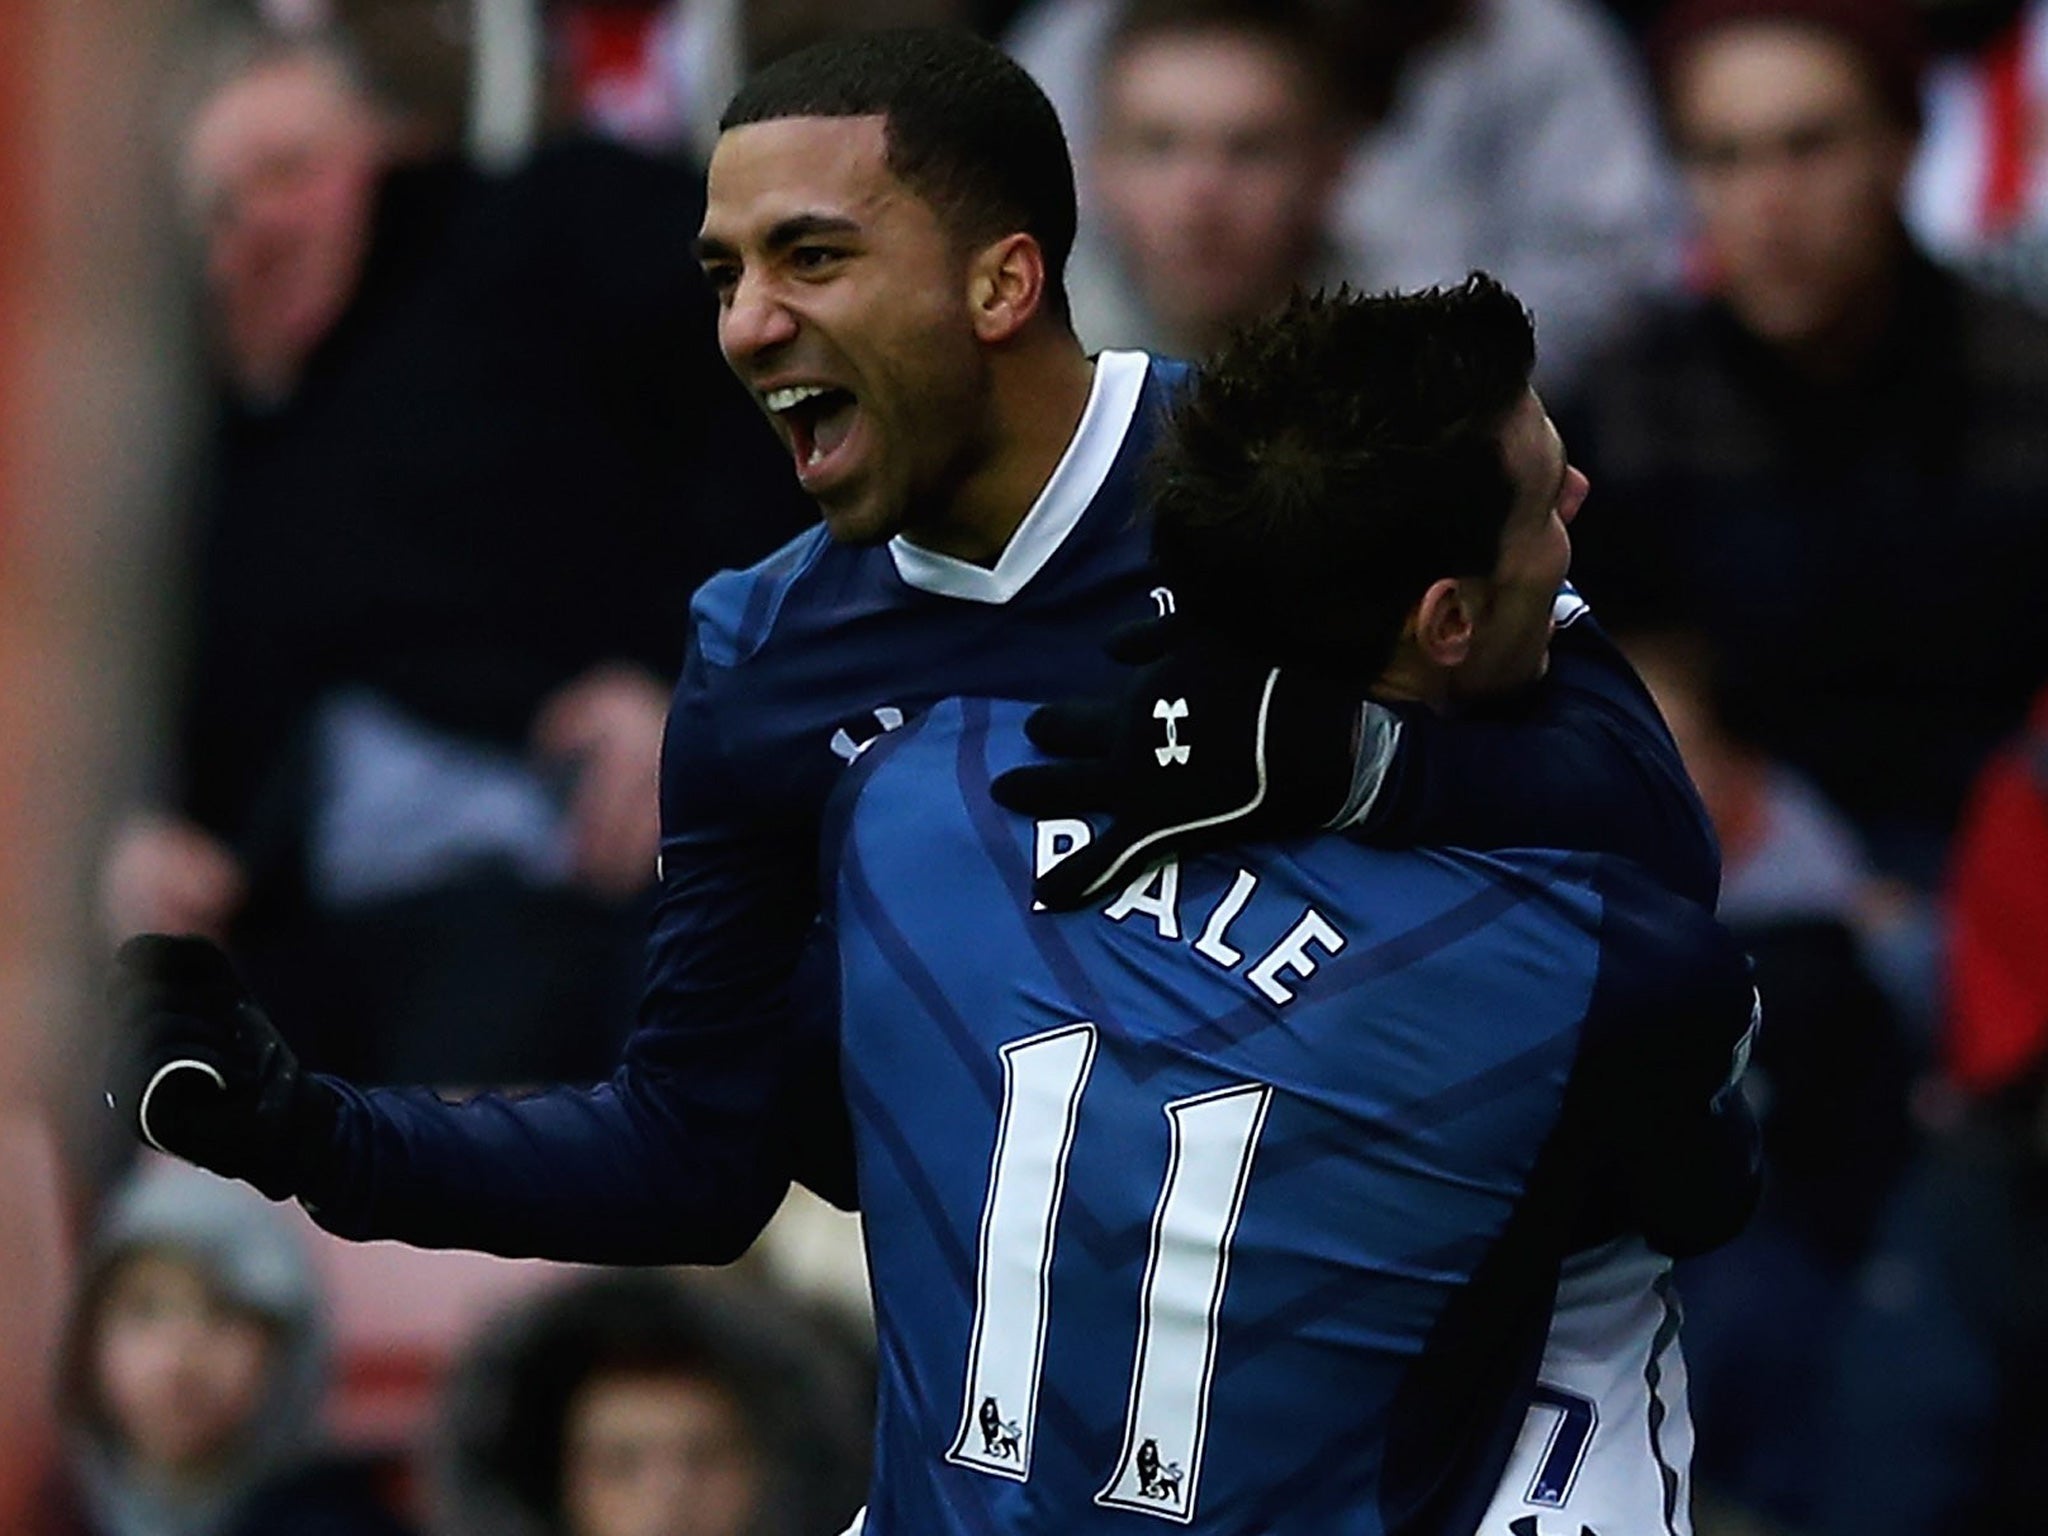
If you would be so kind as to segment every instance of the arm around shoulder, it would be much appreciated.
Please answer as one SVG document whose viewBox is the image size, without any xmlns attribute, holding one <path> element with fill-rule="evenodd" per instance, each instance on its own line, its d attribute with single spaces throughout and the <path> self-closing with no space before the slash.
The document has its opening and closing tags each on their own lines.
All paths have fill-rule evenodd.
<svg viewBox="0 0 2048 1536">
<path fill-rule="evenodd" d="M 1738 1234 L 1755 1208 L 1762 1177 L 1760 1129 L 1741 1082 L 1763 1013 L 1746 955 L 1731 935 L 1703 909 L 1671 896 L 1642 872 L 1616 862 L 1602 892 L 1601 972 L 1588 1022 L 1582 1072 L 1597 1153 L 1598 1179 L 1618 1201 L 1620 1217 L 1661 1251 L 1678 1258 L 1715 1248 Z"/>
</svg>

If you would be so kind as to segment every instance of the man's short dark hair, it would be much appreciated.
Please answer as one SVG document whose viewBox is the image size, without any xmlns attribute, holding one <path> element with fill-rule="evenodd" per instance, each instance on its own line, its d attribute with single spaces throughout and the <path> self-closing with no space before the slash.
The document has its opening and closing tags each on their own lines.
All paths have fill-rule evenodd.
<svg viewBox="0 0 2048 1536">
<path fill-rule="evenodd" d="M 1175 408 L 1152 467 L 1155 557 L 1185 616 L 1256 657 L 1371 679 L 1392 659 L 1408 611 L 1436 579 L 1489 574 L 1495 567 L 1515 491 L 1503 459 L 1499 434 L 1528 389 L 1535 356 L 1533 325 L 1522 303 L 1491 277 L 1476 273 L 1458 287 L 1368 297 L 1351 292 L 1295 297 L 1280 315 L 1240 331 L 1219 351 Z"/>
<path fill-rule="evenodd" d="M 1055 109 L 1029 75 L 997 48 L 967 32 L 951 29 L 906 29 L 855 34 L 815 44 L 762 69 L 739 90 L 720 119 L 721 132 L 753 123 L 796 117 L 884 117 L 886 122 L 887 165 L 893 175 L 942 214 L 962 243 L 982 243 L 1020 230 L 1033 236 L 1045 254 L 1048 307 L 1064 322 L 1068 314 L 1064 272 L 1076 228 L 1076 195 L 1071 159 Z"/>
</svg>

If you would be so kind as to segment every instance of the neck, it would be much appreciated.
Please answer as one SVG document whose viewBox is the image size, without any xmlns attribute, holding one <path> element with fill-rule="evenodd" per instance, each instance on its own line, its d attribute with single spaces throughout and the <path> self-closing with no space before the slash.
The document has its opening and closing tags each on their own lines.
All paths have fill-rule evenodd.
<svg viewBox="0 0 2048 1536">
<path fill-rule="evenodd" d="M 1013 343 L 1013 350 L 992 359 L 989 413 L 994 439 L 991 448 L 934 515 L 905 530 L 905 539 L 935 553 L 985 566 L 993 566 L 1044 489 L 1077 433 L 1093 385 L 1094 365 L 1069 333 L 1058 328 L 1032 340 Z"/>
<path fill-rule="evenodd" d="M 1436 713 L 1446 713 L 1451 700 L 1450 678 L 1447 672 L 1412 653 L 1404 641 L 1402 649 L 1367 692 L 1376 699 L 1391 703 L 1411 702 L 1423 704 Z"/>
</svg>

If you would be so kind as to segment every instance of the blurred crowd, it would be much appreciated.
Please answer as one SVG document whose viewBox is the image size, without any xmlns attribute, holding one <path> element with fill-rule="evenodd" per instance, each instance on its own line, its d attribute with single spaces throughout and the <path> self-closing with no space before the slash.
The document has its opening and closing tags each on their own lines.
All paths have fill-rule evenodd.
<svg viewBox="0 0 2048 1536">
<path fill-rule="evenodd" d="M 180 1162 L 149 1160 L 113 1188 L 83 1249 L 58 1364 L 56 1404 L 66 1451 L 39 1511 L 49 1536 L 794 1536 L 842 1528 L 864 1493 L 871 1380 L 857 1332 L 763 1279 L 718 1283 L 668 1272 L 527 1267 L 459 1296 L 456 1319 L 422 1356 L 428 1377 L 364 1414 L 400 1335 L 359 1318 L 337 1331 L 334 1297 L 361 1253 L 324 1236 L 296 1211 Z M 449 1289 L 435 1256 L 417 1255 L 411 1287 Z"/>
<path fill-rule="evenodd" d="M 474 9 L 426 0 L 212 0 L 166 84 L 166 132 L 205 380 L 175 515 L 180 598 L 166 614 L 160 738 L 108 847 L 100 881 L 110 936 L 157 928 L 223 939 L 310 1067 L 448 1090 L 604 1077 L 631 1023 L 656 840 L 656 760 L 690 592 L 711 571 L 763 557 L 810 519 L 784 454 L 719 359 L 693 246 L 716 115 L 746 70 L 838 29 L 904 23 L 965 24 L 1001 41 L 1047 89 L 1074 145 L 1083 209 L 1070 292 L 1084 343 L 1197 357 L 1300 286 L 1416 287 L 1490 270 L 1536 313 L 1540 388 L 1594 489 L 1574 529 L 1574 582 L 1628 647 L 1669 718 L 1724 844 L 1723 915 L 1753 951 L 1769 1017 L 1751 1075 L 1773 1169 L 1762 1212 L 1740 1241 L 1683 1269 L 1704 1531 L 1871 1536 L 2031 1529 L 2048 1442 L 2048 978 L 2048 0 L 541 0 L 535 144 L 509 167 L 466 156 Z M 65 1437 L 50 1526 L 71 1536 L 435 1533 L 475 1536 L 830 1536 L 859 1501 L 867 1439 L 860 1314 L 783 1293 L 788 1275 L 858 1272 L 842 1233 L 732 1279 L 521 1272 L 516 1307 L 460 1307 L 436 1332 L 401 1416 L 351 1430 L 338 1408 L 377 1380 L 376 1330 L 337 1344 L 310 1227 L 204 1175 L 107 1155 L 94 1173 L 56 1397 Z"/>
</svg>

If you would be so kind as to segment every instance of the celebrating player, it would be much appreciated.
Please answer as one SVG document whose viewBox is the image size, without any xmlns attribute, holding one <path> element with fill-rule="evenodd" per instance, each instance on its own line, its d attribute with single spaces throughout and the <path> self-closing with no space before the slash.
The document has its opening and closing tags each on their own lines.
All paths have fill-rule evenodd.
<svg viewBox="0 0 2048 1536">
<path fill-rule="evenodd" d="M 1181 369 L 1130 353 L 1085 357 L 1065 321 L 1059 274 L 1074 227 L 1071 172 L 1055 116 L 1035 85 L 997 51 L 965 33 L 876 34 L 819 46 L 764 71 L 734 99 L 711 167 L 702 254 L 722 300 L 721 342 L 776 420 L 827 521 L 757 568 L 712 580 L 694 601 L 691 654 L 669 720 L 664 766 L 661 886 L 639 1026 L 609 1084 L 449 1106 L 422 1089 L 363 1092 L 332 1078 L 299 1075 L 276 1049 L 233 1050 L 212 1071 L 156 1075 L 176 1041 L 135 1057 L 115 1099 L 146 1139 L 309 1206 L 337 1233 L 596 1262 L 718 1261 L 745 1249 L 797 1173 L 846 1199 L 852 1177 L 837 1114 L 830 1016 L 800 1018 L 790 996 L 816 905 L 817 817 L 846 763 L 879 734 L 952 694 L 1036 699 L 1112 680 L 1102 637 L 1166 601 L 1137 512 L 1138 473 Z M 1528 725 L 1533 750 L 1506 763 L 1495 725 L 1435 733 L 1427 773 L 1404 775 L 1416 813 L 1389 834 L 1484 847 L 1503 806 L 1532 802 L 1509 840 L 1591 846 L 1532 825 L 1542 805 L 1519 787 L 1555 758 L 1572 763 L 1558 799 L 1602 806 L 1601 834 L 1630 825 L 1711 891 L 1716 869 L 1711 834 L 1651 708 L 1630 714 L 1590 672 L 1583 683 L 1558 676 L 1550 711 Z M 127 967 L 146 1001 L 168 986 L 212 1055 L 221 1018 L 241 1019 L 224 967 L 165 960 Z M 1267 744 L 1306 760 L 1347 759 L 1356 703 L 1291 742 L 1284 689 Z"/>
<path fill-rule="evenodd" d="M 1034 870 L 1089 827 L 997 815 L 990 778 L 1024 758 L 1023 705 L 967 699 L 940 704 L 855 771 L 828 899 L 841 955 L 844 1050 L 884 1363 L 869 1534 L 1128 1530 L 1131 1510 L 1218 1532 L 1510 1531 L 1515 1518 L 1633 1531 L 1665 1530 L 1679 1458 L 1643 1450 L 1684 1432 L 1673 1339 L 1655 1329 L 1626 1360 L 1637 1383 L 1537 1387 L 1545 1446 L 1481 1525 L 1527 1405 L 1567 1250 L 1601 1248 L 1612 1290 L 1603 1322 L 1621 1340 L 1657 1294 L 1616 1247 L 1688 1252 L 1731 1236 L 1755 1197 L 1756 1129 L 1733 1086 L 1753 1016 L 1745 957 L 1708 914 L 1620 860 L 1583 854 L 1376 852 L 1339 837 L 1261 844 L 1155 868 L 1100 911 L 1034 912 Z M 1526 314 L 1498 285 L 1479 280 L 1443 295 L 1307 300 L 1225 349 L 1177 413 L 1158 478 L 1154 551 L 1188 622 L 1230 631 L 1246 650 L 1439 710 L 1533 680 L 1545 664 L 1571 520 L 1585 489 L 1527 381 L 1533 350 Z M 1153 736 L 1163 772 L 1188 765 L 1185 700 L 1160 699 Z"/>
<path fill-rule="evenodd" d="M 795 1173 L 847 1199 L 852 1179 L 830 1010 L 800 1018 L 791 998 L 817 905 L 818 823 L 827 794 L 867 743 L 952 694 L 1036 699 L 1108 678 L 1101 637 L 1167 601 L 1135 512 L 1138 471 L 1180 371 L 1130 353 L 1085 358 L 1065 322 L 1058 278 L 1073 222 L 1071 173 L 1050 107 L 1002 55 L 962 35 L 915 32 L 855 39 L 795 56 L 758 77 L 734 100 L 712 165 L 702 256 L 722 299 L 721 338 L 729 359 L 777 421 L 827 523 L 759 568 L 710 582 L 695 603 L 692 654 L 671 715 L 664 771 L 661 893 L 640 1027 L 610 1084 L 448 1105 L 423 1090 L 366 1091 L 299 1071 L 217 950 L 159 938 L 130 947 L 122 965 L 132 1043 L 114 1100 L 147 1140 L 308 1206 L 340 1234 L 600 1262 L 720 1261 L 751 1242 Z M 1515 824 L 1515 842 L 1541 843 L 1546 796 L 1571 813 L 1601 807 L 1590 842 L 1634 842 L 1711 891 L 1713 844 L 1661 727 L 1631 679 L 1563 642 L 1535 714 L 1522 723 L 1446 725 L 1418 716 L 1399 734 L 1399 753 L 1427 747 L 1382 835 L 1471 844 L 1459 821 Z M 1365 796 L 1347 770 L 1360 693 L 1323 684 L 1290 689 L 1228 737 L 1213 735 L 1207 707 L 1186 725 L 1191 779 L 1239 743 L 1244 761 L 1338 763 L 1334 793 L 1303 824 L 1342 816 Z M 1164 1455 L 1149 1485 L 1168 1486 L 1178 1456 Z M 1572 771 L 1544 778 L 1551 745 Z"/>
</svg>

